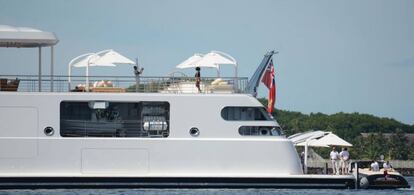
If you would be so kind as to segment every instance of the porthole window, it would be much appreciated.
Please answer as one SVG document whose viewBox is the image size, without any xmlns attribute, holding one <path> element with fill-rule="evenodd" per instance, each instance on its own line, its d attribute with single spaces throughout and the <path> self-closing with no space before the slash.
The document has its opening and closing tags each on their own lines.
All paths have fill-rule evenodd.
<svg viewBox="0 0 414 195">
<path fill-rule="evenodd" d="M 51 127 L 46 127 L 44 130 L 44 134 L 48 136 L 52 136 L 54 133 L 54 129 Z"/>
<path fill-rule="evenodd" d="M 222 109 L 221 114 L 221 115 L 224 120 L 233 121 L 266 121 L 273 120 L 272 116 L 266 111 L 264 107 L 226 107 Z"/>
<path fill-rule="evenodd" d="M 191 136 L 195 137 L 199 136 L 200 132 L 198 128 L 194 127 L 192 128 L 191 128 L 189 132 Z"/>
<path fill-rule="evenodd" d="M 243 136 L 278 136 L 282 135 L 282 132 L 280 127 L 276 126 L 243 126 L 239 128 L 239 134 Z"/>
</svg>

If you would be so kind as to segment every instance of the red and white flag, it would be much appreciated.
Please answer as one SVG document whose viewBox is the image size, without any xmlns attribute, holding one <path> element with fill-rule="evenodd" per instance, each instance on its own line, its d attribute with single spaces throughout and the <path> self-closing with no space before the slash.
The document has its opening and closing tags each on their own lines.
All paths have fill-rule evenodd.
<svg viewBox="0 0 414 195">
<path fill-rule="evenodd" d="M 269 113 L 272 113 L 273 111 L 276 99 L 276 93 L 275 74 L 274 69 L 273 60 L 271 59 L 267 67 L 263 77 L 262 80 L 262 81 L 267 88 L 269 89 L 268 108 L 269 109 L 267 109 Z"/>
</svg>

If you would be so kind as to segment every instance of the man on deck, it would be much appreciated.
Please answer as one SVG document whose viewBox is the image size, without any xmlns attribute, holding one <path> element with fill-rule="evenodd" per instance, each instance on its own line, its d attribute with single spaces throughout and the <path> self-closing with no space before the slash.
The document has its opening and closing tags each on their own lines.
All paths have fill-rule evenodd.
<svg viewBox="0 0 414 195">
<path fill-rule="evenodd" d="M 347 148 L 343 148 L 343 149 L 339 154 L 339 155 L 341 159 L 341 174 L 344 175 L 348 173 L 348 169 L 349 159 L 350 155 Z"/>
<path fill-rule="evenodd" d="M 330 156 L 332 167 L 332 172 L 335 176 L 335 174 L 339 174 L 338 165 L 338 161 L 337 163 L 339 155 L 335 148 L 336 147 L 332 147 L 332 151 L 330 152 Z"/>
</svg>

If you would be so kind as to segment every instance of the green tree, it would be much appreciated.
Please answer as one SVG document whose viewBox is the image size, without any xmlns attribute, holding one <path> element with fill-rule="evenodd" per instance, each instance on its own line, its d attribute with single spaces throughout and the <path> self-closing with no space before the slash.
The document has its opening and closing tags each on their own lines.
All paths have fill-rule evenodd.
<svg viewBox="0 0 414 195">
<path fill-rule="evenodd" d="M 389 153 L 388 155 L 390 159 L 407 160 L 409 155 L 409 153 L 408 138 L 406 137 L 404 132 L 400 129 L 396 129 L 395 133 L 392 134 L 390 138 L 388 143 L 389 149 Z"/>
<path fill-rule="evenodd" d="M 387 141 L 383 134 L 381 132 L 377 134 L 371 134 L 366 138 L 364 140 L 364 148 L 365 152 L 363 156 L 364 157 L 372 160 L 374 159 L 378 159 L 380 155 L 384 155 L 388 149 L 386 143 L 388 142 Z"/>
<path fill-rule="evenodd" d="M 413 143 L 410 147 L 408 159 L 410 160 L 414 160 L 414 145 Z"/>
<path fill-rule="evenodd" d="M 353 146 L 350 151 L 351 155 L 352 155 L 352 159 L 362 159 L 366 156 L 365 153 L 365 141 L 363 137 L 361 136 L 359 136 L 353 140 Z"/>
<path fill-rule="evenodd" d="M 329 115 L 321 113 L 316 113 L 304 114 L 299 112 L 276 109 L 272 114 L 281 126 L 287 136 L 297 133 L 312 130 L 320 130 L 331 131 L 355 146 L 351 148 L 352 152 L 352 158 L 359 158 L 372 159 L 377 158 L 382 154 L 390 158 L 397 159 L 414 159 L 414 146 L 408 147 L 407 139 L 404 135 L 404 133 L 414 133 L 414 125 L 408 125 L 391 118 L 381 118 L 369 114 L 353 113 L 345 113 L 341 112 Z M 259 98 L 258 100 L 267 108 L 267 98 Z M 381 133 L 394 133 L 394 135 L 388 139 Z M 363 138 L 360 133 L 370 133 L 369 137 Z M 324 153 L 323 149 L 320 150 Z"/>
</svg>

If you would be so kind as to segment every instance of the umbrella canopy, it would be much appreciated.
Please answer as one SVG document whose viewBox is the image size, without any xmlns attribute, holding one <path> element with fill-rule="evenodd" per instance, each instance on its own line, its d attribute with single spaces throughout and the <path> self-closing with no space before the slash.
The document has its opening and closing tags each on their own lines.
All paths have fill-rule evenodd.
<svg viewBox="0 0 414 195">
<path fill-rule="evenodd" d="M 83 56 L 74 63 L 72 61 L 72 66 L 75 67 L 87 67 L 89 62 L 89 66 L 116 66 L 116 64 L 136 64 L 131 60 L 129 59 L 117 52 L 113 50 L 106 50 L 96 53 L 90 53 L 90 55 L 85 55 Z"/>
<path fill-rule="evenodd" d="M 340 146 L 345 146 L 350 147 L 353 145 L 339 137 L 331 132 L 317 131 L 311 131 L 309 132 L 301 133 L 290 136 L 289 139 L 297 146 L 305 146 L 307 140 L 308 142 L 308 146 L 313 147 L 319 147 Z"/>
<path fill-rule="evenodd" d="M 230 55 L 223 52 L 217 51 L 211 51 L 211 52 L 204 55 L 202 54 L 197 53 L 187 59 L 181 63 L 176 66 L 176 68 L 184 69 L 187 68 L 203 67 L 206 68 L 215 68 L 219 71 L 217 72 L 219 76 L 219 73 L 220 65 L 234 65 L 235 67 L 235 77 L 237 77 L 237 61 L 231 56 Z"/>
<path fill-rule="evenodd" d="M 295 134 L 288 137 L 288 139 L 289 139 L 296 145 L 300 143 L 305 142 L 307 139 L 312 138 L 319 138 L 329 133 L 330 132 L 326 132 L 319 130 L 315 131 L 311 131 L 300 133 Z"/>
<path fill-rule="evenodd" d="M 237 66 L 237 64 L 235 61 L 228 59 L 230 58 L 225 57 L 222 55 L 213 51 L 205 55 L 204 56 L 199 62 L 198 60 L 198 64 L 201 64 L 205 66 L 213 66 L 215 65 L 218 69 L 220 65 L 232 65 Z"/>
<path fill-rule="evenodd" d="M 207 67 L 203 65 L 198 63 L 203 57 L 205 55 L 197 53 L 195 54 L 184 61 L 175 67 L 181 69 L 190 68 L 194 68 L 199 66 L 200 67 Z M 211 66 L 207 66 L 210 68 L 217 68 L 217 66 L 215 65 Z"/>
<path fill-rule="evenodd" d="M 69 62 L 69 70 L 68 68 L 69 74 L 68 72 L 69 77 L 68 81 L 69 91 L 71 88 L 71 70 L 72 66 L 77 67 L 86 67 L 86 90 L 89 90 L 89 67 L 92 66 L 100 66 L 113 67 L 117 65 L 115 64 L 126 64 L 133 65 L 136 63 L 135 62 L 131 60 L 117 52 L 111 49 L 107 50 L 105 50 L 95 53 L 89 53 L 78 56 L 73 59 Z"/>
<path fill-rule="evenodd" d="M 310 144 L 313 144 L 310 146 L 316 145 L 314 146 L 319 145 L 336 146 L 341 146 L 350 147 L 354 146 L 348 142 L 344 140 L 338 136 L 332 133 L 330 133 L 318 139 L 314 140 L 312 140 Z"/>
<path fill-rule="evenodd" d="M 237 66 L 237 64 L 236 60 L 227 54 L 217 51 L 211 51 L 211 52 L 204 55 L 202 54 L 197 53 L 187 59 L 183 62 L 176 66 L 176 68 L 184 69 L 185 68 L 205 67 L 212 68 L 216 68 L 218 69 L 220 65 L 232 65 Z"/>
<path fill-rule="evenodd" d="M 329 145 L 322 143 L 317 142 L 317 140 L 311 140 L 308 142 L 308 146 L 311 147 L 329 147 Z M 296 146 L 305 146 L 306 142 L 302 142 L 295 145 Z"/>
</svg>

